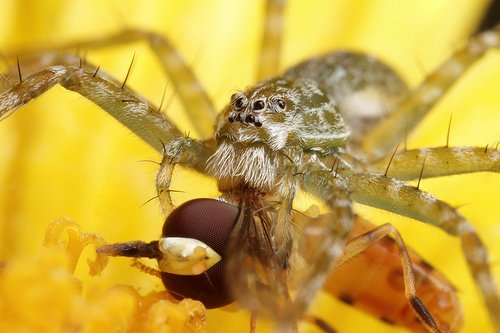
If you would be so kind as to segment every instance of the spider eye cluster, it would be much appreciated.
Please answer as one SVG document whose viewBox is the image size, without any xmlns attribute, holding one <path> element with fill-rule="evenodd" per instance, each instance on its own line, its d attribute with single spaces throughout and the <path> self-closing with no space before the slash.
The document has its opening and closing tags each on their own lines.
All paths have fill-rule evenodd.
<svg viewBox="0 0 500 333">
<path fill-rule="evenodd" d="M 259 114 L 266 110 L 270 112 L 278 113 L 286 111 L 286 104 L 284 99 L 279 95 L 274 95 L 268 98 L 266 96 L 249 99 L 244 93 L 237 93 L 232 95 L 231 100 L 231 109 L 227 120 L 231 123 L 236 121 L 246 125 L 252 124 L 257 127 L 262 127 L 262 116 L 258 116 Z M 248 108 L 249 104 L 251 108 Z"/>
<path fill-rule="evenodd" d="M 161 273 L 163 284 L 177 299 L 190 298 L 201 301 L 208 308 L 220 307 L 232 303 L 232 298 L 229 293 L 223 270 L 227 254 L 226 249 L 232 228 L 238 217 L 238 208 L 228 203 L 212 199 L 196 199 L 187 202 L 175 209 L 167 218 L 163 226 L 162 237 L 173 237 L 194 238 L 206 244 L 221 256 L 222 260 L 209 269 L 204 273 L 197 275 L 179 275 L 163 272 Z"/>
</svg>

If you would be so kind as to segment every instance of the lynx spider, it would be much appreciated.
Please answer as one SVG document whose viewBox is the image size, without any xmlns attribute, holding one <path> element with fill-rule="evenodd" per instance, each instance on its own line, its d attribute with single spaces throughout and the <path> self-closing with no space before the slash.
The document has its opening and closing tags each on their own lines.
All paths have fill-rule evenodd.
<svg viewBox="0 0 500 333">
<path fill-rule="evenodd" d="M 432 149 L 429 153 L 428 157 L 427 156 L 428 160 L 426 163 L 425 167 L 426 171 L 431 170 L 432 170 L 438 166 L 439 166 L 439 161 L 437 165 L 433 165 L 430 158 L 429 158 L 432 154 Z M 341 175 L 347 177 L 351 182 L 351 183 L 355 184 L 358 180 L 356 177 L 352 178 L 348 178 L 350 177 L 348 173 L 344 174 L 342 174 L 343 168 L 347 168 L 347 162 L 346 160 L 346 164 L 344 167 L 340 167 L 340 171 L 339 171 Z M 152 145 L 159 149 L 161 149 L 157 140 L 155 143 L 155 139 L 160 135 L 154 135 L 154 140 L 152 137 L 148 142 Z M 387 164 L 388 163 L 384 162 L 380 165 L 384 165 L 382 166 L 378 165 L 378 169 L 374 169 L 378 172 L 383 173 L 383 170 Z M 420 170 L 420 166 L 419 166 L 412 171 L 406 170 L 412 175 L 413 179 L 414 177 Z M 368 200 L 367 198 L 363 198 L 363 194 L 360 194 L 361 198 L 357 196 L 359 195 L 354 192 L 354 196 L 363 203 L 363 200 Z M 391 167 L 391 172 L 399 171 L 397 165 L 396 167 L 396 163 L 392 162 L 394 163 Z M 498 157 L 494 152 L 491 152 L 491 158 L 493 161 L 497 161 Z M 496 36 L 491 35 L 490 38 L 485 38 L 482 40 L 487 41 L 489 39 L 493 40 L 494 43 L 496 43 Z M 169 202 L 171 202 L 167 199 L 164 203 L 163 205 L 166 210 L 172 209 L 168 207 Z M 181 141 L 188 140 L 190 145 L 191 144 L 196 145 L 189 140 L 184 138 L 184 136 L 179 136 L 179 138 L 183 137 Z M 391 183 L 390 179 L 386 177 L 382 178 L 382 182 L 386 181 L 390 183 Z M 455 212 L 453 209 L 449 209 L 448 211 L 451 215 L 455 216 Z M 414 194 L 412 194 L 418 196 L 414 199 L 420 198 L 418 195 L 421 192 L 415 191 L 414 190 Z M 30 79 L 25 77 L 24 79 L 25 85 Z M 482 148 L 475 152 L 476 156 L 480 153 L 479 150 L 483 150 Z M 37 76 L 35 74 L 34 78 L 39 80 L 40 76 L 41 75 Z M 421 199 L 424 200 L 428 197 L 422 195 Z M 91 65 L 87 65 L 87 70 L 91 69 Z M 363 192 L 358 188 L 356 188 L 358 193 L 359 192 Z M 392 150 L 388 149 L 387 148 L 386 153 L 388 153 Z M 186 160 L 187 159 L 183 158 L 182 160 L 185 164 Z M 99 80 L 99 75 L 94 79 Z M 402 135 L 401 133 L 398 138 L 401 139 Z M 200 168 L 199 164 L 194 168 Z M 5 99 L 4 98 L 4 103 L 5 101 L 9 102 L 9 100 Z M 430 175 L 429 174 L 425 174 L 425 176 L 429 177 Z M 337 182 L 336 181 L 334 176 L 333 182 Z M 89 79 L 89 83 L 91 81 L 90 77 Z M 301 172 L 306 173 L 307 173 L 302 170 Z M 481 168 L 479 168 L 479 171 L 481 171 Z M 4 111 L 8 112 L 8 110 Z M 450 150 L 453 148 L 449 148 Z M 489 162 L 491 163 L 491 159 Z M 339 163 L 338 161 L 335 163 Z M 495 316 L 492 317 L 496 318 Z M 467 230 L 469 230 L 468 227 Z M 45 86 L 44 89 L 45 91 Z M 167 141 L 169 140 L 164 140 Z M 439 155 L 438 158 L 439 160 Z M 192 163 L 195 164 L 197 163 Z M 476 171 L 478 170 L 473 170 Z M 362 179 L 364 178 L 359 178 Z M 319 184 L 314 184 L 317 185 Z"/>
</svg>

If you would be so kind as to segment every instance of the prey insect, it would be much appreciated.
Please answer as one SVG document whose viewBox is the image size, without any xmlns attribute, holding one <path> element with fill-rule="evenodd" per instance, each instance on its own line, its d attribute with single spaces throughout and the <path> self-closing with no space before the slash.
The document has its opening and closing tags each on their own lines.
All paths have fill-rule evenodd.
<svg viewBox="0 0 500 333">
<path fill-rule="evenodd" d="M 170 198 L 170 182 L 174 167 L 180 163 L 217 178 L 222 201 L 238 209 L 231 216 L 233 233 L 227 245 L 230 255 L 224 260 L 225 274 L 235 277 L 228 292 L 255 313 L 272 316 L 281 330 L 289 330 L 302 318 L 311 300 L 329 271 L 386 234 L 395 236 L 402 255 L 407 299 L 420 318 L 433 331 L 440 329 L 412 289 L 413 272 L 404 245 L 393 227 L 379 227 L 346 244 L 346 238 L 353 225 L 352 199 L 433 224 L 462 239 L 472 272 L 487 301 L 493 319 L 498 320 L 498 299 L 483 246 L 473 229 L 453 208 L 416 188 L 390 177 L 397 173 L 400 179 L 417 179 L 422 167 L 410 165 L 417 151 L 397 153 L 388 173 L 385 168 L 389 163 L 378 156 L 390 156 L 394 147 L 443 94 L 449 80 L 455 79 L 470 62 L 498 43 L 498 32 L 492 31 L 476 38 L 452 59 L 452 65 L 461 67 L 460 73 L 441 70 L 418 89 L 401 98 L 407 92 L 403 83 L 391 69 L 369 56 L 353 53 L 337 53 L 308 61 L 291 69 L 279 77 L 265 80 L 233 96 L 230 103 L 218 116 L 215 139 L 198 142 L 185 136 L 163 115 L 115 81 L 88 64 L 80 68 L 71 66 L 75 59 L 50 59 L 64 66 L 50 67 L 25 78 L 1 96 L 3 116 L 56 83 L 84 95 L 123 122 L 133 131 L 164 154 L 157 183 L 159 198 L 166 213 L 176 212 Z M 202 95 L 191 96 L 188 87 L 199 86 L 186 67 L 180 68 L 169 62 L 177 53 L 166 41 L 152 34 L 135 30 L 104 40 L 110 43 L 142 38 L 149 41 L 178 85 L 178 91 L 194 109 L 192 113 L 201 133 L 210 134 L 213 110 Z M 447 147 L 427 151 L 425 176 L 493 170 L 498 163 L 498 152 L 493 150 Z M 292 202 L 299 188 L 317 196 L 330 207 L 331 212 L 306 221 L 300 232 L 292 227 Z M 204 215 L 214 209 L 214 202 L 201 210 Z M 291 281 L 298 290 L 295 295 L 289 293 Z M 369 111 L 358 109 L 368 99 Z M 121 254 L 120 244 L 110 247 Z M 450 159 L 461 156 L 448 167 Z M 263 77 L 275 73 L 264 72 Z"/>
</svg>

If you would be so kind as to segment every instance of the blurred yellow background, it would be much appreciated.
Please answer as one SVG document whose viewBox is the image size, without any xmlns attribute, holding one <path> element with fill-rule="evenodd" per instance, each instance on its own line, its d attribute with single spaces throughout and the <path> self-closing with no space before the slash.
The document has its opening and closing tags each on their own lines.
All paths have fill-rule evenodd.
<svg viewBox="0 0 500 333">
<path fill-rule="evenodd" d="M 58 217 L 67 216 L 79 223 L 85 230 L 97 232 L 110 242 L 140 239 L 151 240 L 159 236 L 163 219 L 157 202 L 141 205 L 155 195 L 154 182 L 156 165 L 139 160 L 159 160 L 161 156 L 110 117 L 79 96 L 60 87 L 56 87 L 0 124 L 0 260 L 27 260 L 39 251 L 47 223 Z M 0 0 L 0 53 L 10 53 L 32 47 L 53 45 L 83 39 L 98 38 L 130 26 L 155 31 L 168 37 L 194 69 L 219 110 L 233 92 L 255 82 L 255 77 L 264 5 L 263 1 L 194 1 L 54 0 L 41 2 Z M 282 70 L 308 57 L 332 50 L 346 48 L 371 53 L 380 57 L 397 69 L 411 85 L 415 85 L 466 41 L 489 1 L 401 0 L 318 1 L 290 1 L 286 13 Z M 450 145 L 494 145 L 500 138 L 500 84 L 500 53 L 491 52 L 461 80 L 409 138 L 409 148 L 445 145 L 449 116 L 453 113 Z M 457 287 L 465 312 L 465 332 L 492 332 L 482 304 L 465 265 L 458 241 L 433 228 L 386 213 L 358 207 L 374 223 L 394 222 L 407 242 L 447 276 Z M 495 240 L 500 234 L 500 174 L 463 175 L 422 181 L 420 187 L 457 206 L 478 230 L 490 251 L 494 273 L 500 285 L 500 247 Z M 132 56 L 136 52 L 136 61 L 127 85 L 158 105 L 167 83 L 167 98 L 173 94 L 172 86 L 163 75 L 155 58 L 143 42 L 130 45 L 86 51 L 86 58 L 119 79 L 124 78 Z M 339 332 L 404 332 L 368 317 L 322 294 L 315 312 L 331 322 Z M 141 292 L 162 288 L 161 281 L 129 268 L 127 260 L 112 259 L 102 277 L 87 279 L 84 259 L 76 274 L 85 281 L 84 290 L 116 284 L 128 284 L 139 287 Z M 173 195 L 177 204 L 194 197 L 215 197 L 217 193 L 214 181 L 180 168 L 175 173 L 173 189 L 184 191 Z M 208 313 L 209 329 L 214 332 L 233 332 L 237 326 L 247 331 L 248 318 L 243 315 L 216 310 Z M 175 99 L 167 113 L 180 128 L 196 136 L 179 103 Z"/>
</svg>

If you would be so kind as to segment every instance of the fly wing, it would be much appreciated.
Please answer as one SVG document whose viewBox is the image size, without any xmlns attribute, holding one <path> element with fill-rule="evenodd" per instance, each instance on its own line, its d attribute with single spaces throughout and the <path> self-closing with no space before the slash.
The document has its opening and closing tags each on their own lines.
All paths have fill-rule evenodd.
<svg viewBox="0 0 500 333">
<path fill-rule="evenodd" d="M 286 281 L 285 263 L 279 261 L 275 250 L 276 246 L 270 234 L 272 220 L 270 211 L 266 209 L 256 209 L 243 204 L 240 207 L 240 214 L 233 231 L 230 239 L 226 271 L 226 279 L 233 295 L 239 302 L 253 313 L 265 316 L 287 325 L 295 325 L 296 320 L 292 316 L 290 298 Z"/>
<path fill-rule="evenodd" d="M 293 303 L 295 312 L 298 317 L 303 317 L 310 303 L 322 287 L 325 280 L 332 270 L 338 258 L 341 256 L 345 242 L 344 235 L 336 230 L 338 218 L 337 214 L 333 212 L 312 217 L 299 213 L 294 214 L 294 222 L 301 231 L 296 233 L 296 239 L 291 259 L 289 276 L 288 280 L 292 290 L 296 290 Z"/>
<path fill-rule="evenodd" d="M 296 290 L 293 307 L 298 317 L 302 317 L 316 294 L 322 287 L 327 276 L 333 269 L 340 256 L 342 255 L 346 237 L 352 228 L 353 218 L 352 203 L 345 180 L 326 168 L 319 160 L 317 156 L 313 154 L 307 163 L 301 166 L 301 186 L 304 191 L 315 196 L 326 204 L 330 208 L 328 213 L 311 217 L 305 215 L 301 218 L 295 213 L 294 220 L 295 225 L 302 226 L 301 232 L 296 232 L 295 249 L 290 266 L 291 270 L 289 280 L 293 282 Z"/>
<path fill-rule="evenodd" d="M 336 221 L 338 217 L 336 213 L 322 215 L 312 218 L 303 216 L 295 222 L 303 226 L 296 233 L 290 265 L 288 265 L 288 258 L 280 259 L 275 248 L 281 244 L 274 244 L 272 235 L 270 234 L 271 226 L 276 224 L 276 217 L 272 208 L 266 209 L 257 209 L 242 205 L 229 245 L 229 254 L 226 269 L 226 277 L 233 295 L 241 304 L 248 308 L 251 312 L 271 318 L 275 321 L 279 331 L 291 331 L 299 320 L 304 317 L 307 308 L 316 294 L 321 288 L 325 279 L 332 269 L 336 260 L 342 253 L 343 246 L 345 242 L 343 234 L 336 232 Z M 293 283 L 292 294 L 288 288 L 288 282 Z"/>
</svg>

